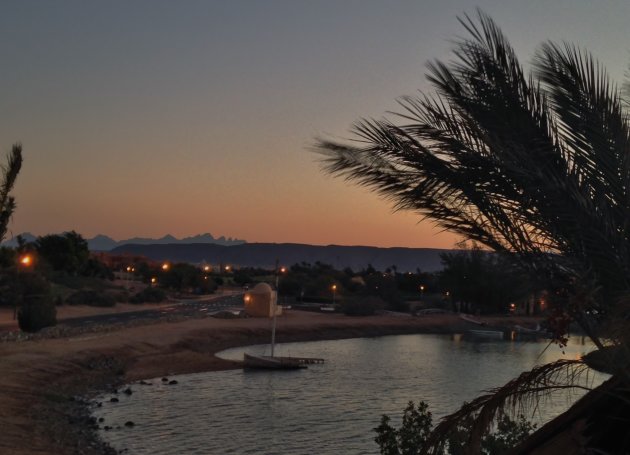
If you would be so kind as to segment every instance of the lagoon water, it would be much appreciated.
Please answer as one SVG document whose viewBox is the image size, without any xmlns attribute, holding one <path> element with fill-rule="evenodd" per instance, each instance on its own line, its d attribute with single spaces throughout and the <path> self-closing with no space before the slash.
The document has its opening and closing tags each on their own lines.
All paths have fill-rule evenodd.
<svg viewBox="0 0 630 455">
<path fill-rule="evenodd" d="M 436 420 L 458 408 L 464 401 L 474 399 L 482 391 L 501 385 L 533 366 L 561 358 L 576 358 L 591 350 L 591 346 L 575 338 L 563 352 L 555 345 L 547 347 L 547 343 L 494 341 L 478 342 L 457 340 L 445 335 L 403 335 L 374 338 L 363 338 L 278 345 L 276 354 L 326 358 L 326 364 L 309 366 L 308 370 L 288 371 L 247 371 L 237 370 L 176 376 L 178 385 L 165 385 L 157 377 L 150 386 L 132 385 L 134 393 L 130 396 L 119 394 L 120 403 L 109 403 L 110 394 L 102 396 L 103 406 L 95 409 L 93 415 L 116 429 L 100 432 L 101 437 L 115 448 L 134 454 L 377 454 L 378 450 L 372 429 L 378 425 L 382 414 L 389 414 L 396 426 L 408 401 L 426 400 Z M 526 416 L 536 421 L 544 421 L 568 407 L 569 400 L 580 394 L 564 394 L 542 404 L 537 414 Z M 241 360 L 243 351 L 262 353 L 264 346 L 224 350 L 219 356 Z M 605 379 L 604 374 L 589 377 L 595 386 Z M 124 426 L 125 421 L 133 421 L 135 425 L 132 429 Z"/>
</svg>

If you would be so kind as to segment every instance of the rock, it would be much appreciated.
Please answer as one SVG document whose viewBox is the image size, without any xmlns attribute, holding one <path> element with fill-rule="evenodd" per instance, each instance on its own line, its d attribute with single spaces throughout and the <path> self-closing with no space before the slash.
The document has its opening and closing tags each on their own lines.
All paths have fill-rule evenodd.
<svg viewBox="0 0 630 455">
<path fill-rule="evenodd" d="M 163 381 L 161 382 L 167 382 L 169 381 L 167 377 L 163 377 L 161 380 Z"/>
<path fill-rule="evenodd" d="M 98 422 L 102 423 L 103 421 L 104 423 L 104 418 L 102 417 L 98 419 Z"/>
<path fill-rule="evenodd" d="M 104 430 L 107 431 L 111 430 L 113 428 L 110 426 L 106 426 L 108 425 L 104 426 Z"/>
<path fill-rule="evenodd" d="M 125 389 L 123 393 L 125 393 L 127 395 L 132 395 L 133 393 L 132 389 L 130 388 L 126 388 L 128 389 Z"/>
<path fill-rule="evenodd" d="M 110 402 L 119 402 L 119 399 L 115 397 L 112 397 L 110 400 Z"/>
<path fill-rule="evenodd" d="M 123 424 L 127 427 L 134 427 L 135 425 L 136 424 L 132 421 L 128 421 Z"/>
<path fill-rule="evenodd" d="M 139 383 L 139 384 L 144 385 L 148 385 L 148 386 L 152 385 L 152 383 L 144 381 L 145 380 L 141 380 Z"/>
<path fill-rule="evenodd" d="M 172 380 L 167 384 L 172 385 L 178 384 L 178 381 L 176 380 Z"/>
</svg>

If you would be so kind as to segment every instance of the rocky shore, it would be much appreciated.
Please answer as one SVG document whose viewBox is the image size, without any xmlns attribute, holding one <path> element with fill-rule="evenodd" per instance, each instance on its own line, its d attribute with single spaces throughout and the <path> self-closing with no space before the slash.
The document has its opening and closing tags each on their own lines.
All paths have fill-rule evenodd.
<svg viewBox="0 0 630 455">
<path fill-rule="evenodd" d="M 4 430 L 0 442 L 0 453 L 25 454 L 113 454 L 117 452 L 99 441 L 95 429 L 102 424 L 90 417 L 90 407 L 99 405 L 91 399 L 99 393 L 119 389 L 122 384 L 153 378 L 178 374 L 239 368 L 241 363 L 216 358 L 213 354 L 226 348 L 267 342 L 269 338 L 269 321 L 262 319 L 241 319 L 221 320 L 209 318 L 126 328 L 102 333 L 91 333 L 68 337 L 4 343 L 0 344 L 0 363 L 3 373 L 0 377 L 0 424 Z M 455 315 L 432 315 L 419 318 L 386 316 L 355 317 L 306 313 L 296 311 L 281 319 L 277 338 L 282 342 L 349 338 L 418 333 L 457 333 L 465 330 L 470 326 Z M 509 324 L 528 324 L 532 321 L 509 318 Z"/>
</svg>

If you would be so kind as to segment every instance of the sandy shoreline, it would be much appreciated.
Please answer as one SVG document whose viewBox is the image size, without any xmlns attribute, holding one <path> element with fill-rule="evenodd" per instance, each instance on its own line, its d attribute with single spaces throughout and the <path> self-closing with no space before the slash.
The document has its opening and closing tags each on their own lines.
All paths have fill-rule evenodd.
<svg viewBox="0 0 630 455">
<path fill-rule="evenodd" d="M 122 383 L 168 375 L 239 368 L 239 363 L 216 358 L 213 354 L 227 348 L 269 342 L 270 322 L 264 319 L 223 319 L 205 318 L 173 323 L 161 323 L 69 338 L 0 344 L 0 426 L 4 429 L 0 441 L 0 453 L 10 453 L 18 455 L 45 454 L 91 454 L 104 453 L 106 449 L 96 442 L 84 405 L 77 397 L 108 390 Z M 434 315 L 417 318 L 388 316 L 352 317 L 295 311 L 279 319 L 278 342 L 321 340 L 417 333 L 458 333 L 471 326 L 454 315 Z M 487 322 L 526 325 L 532 321 L 525 318 L 501 318 Z"/>
</svg>

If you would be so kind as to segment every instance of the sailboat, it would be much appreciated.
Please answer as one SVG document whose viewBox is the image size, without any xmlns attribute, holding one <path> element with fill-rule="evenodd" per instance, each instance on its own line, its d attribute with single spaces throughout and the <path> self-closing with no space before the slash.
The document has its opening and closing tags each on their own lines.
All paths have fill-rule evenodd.
<svg viewBox="0 0 630 455">
<path fill-rule="evenodd" d="M 270 303 L 273 314 L 272 315 L 271 351 L 271 355 L 256 355 L 244 353 L 243 364 L 243 369 L 264 369 L 287 370 L 291 370 L 307 368 L 307 364 L 318 363 L 323 363 L 323 359 L 318 359 L 298 357 L 281 357 L 275 356 L 275 339 L 277 316 L 277 292 L 279 280 L 279 273 L 276 273 L 276 298 L 274 304 L 273 299 Z M 284 267 L 280 271 L 284 272 Z"/>
</svg>

